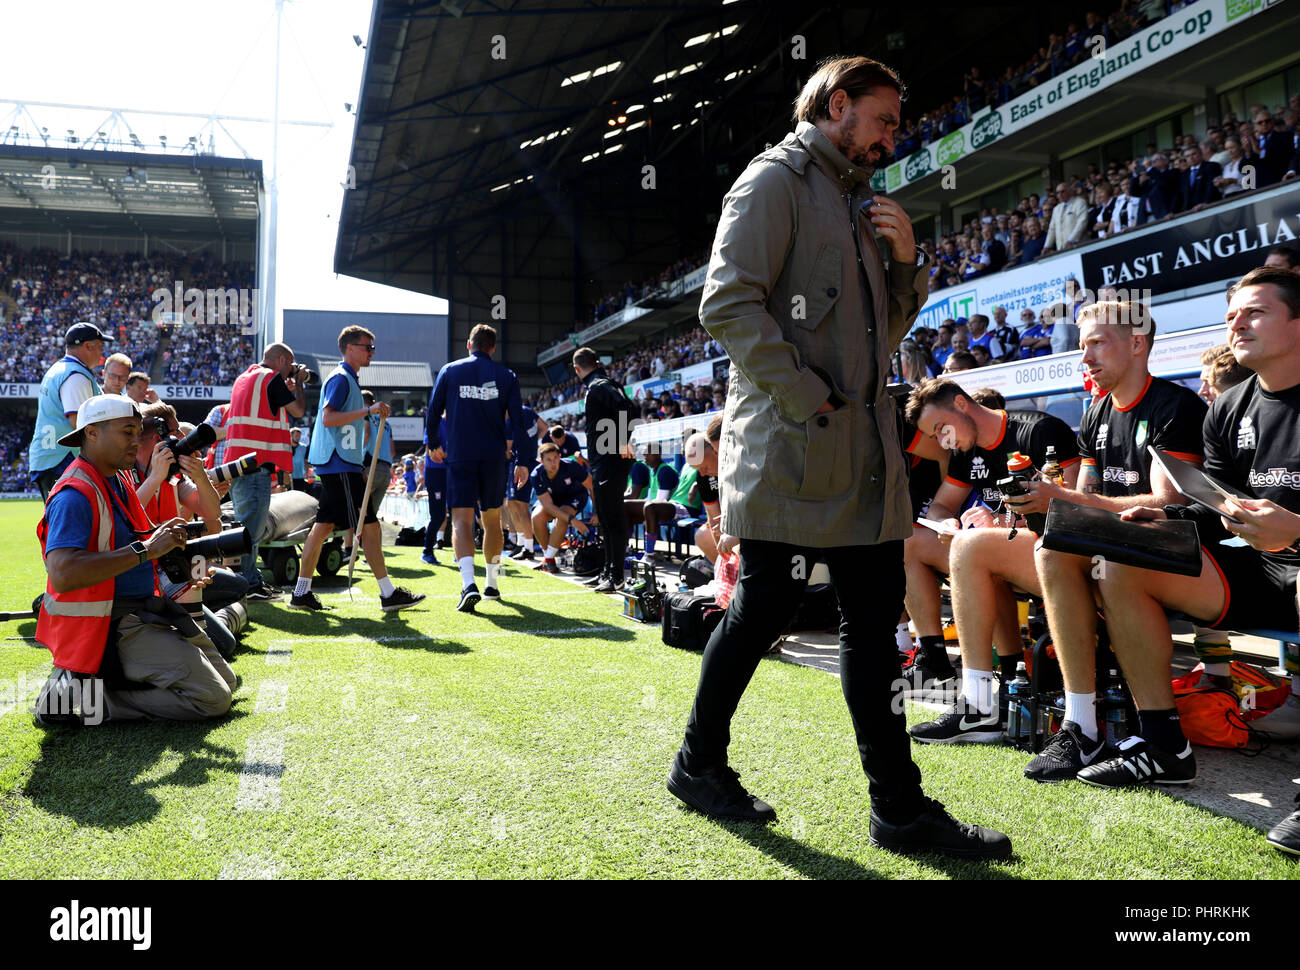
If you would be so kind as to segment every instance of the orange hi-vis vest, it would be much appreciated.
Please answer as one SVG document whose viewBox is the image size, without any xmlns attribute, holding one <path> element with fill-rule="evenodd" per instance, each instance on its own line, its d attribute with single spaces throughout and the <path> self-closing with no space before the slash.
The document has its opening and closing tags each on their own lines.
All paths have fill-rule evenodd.
<svg viewBox="0 0 1300 970">
<path fill-rule="evenodd" d="M 155 527 L 176 517 L 188 519 L 189 514 L 181 515 L 177 489 L 177 480 L 168 480 L 161 483 L 147 505 L 141 505 Z M 123 486 L 133 492 L 137 491 L 143 479 L 136 468 L 118 472 L 118 477 Z"/>
<path fill-rule="evenodd" d="M 288 414 L 282 407 L 277 415 L 272 413 L 266 395 L 267 383 L 275 377 L 276 372 L 255 363 L 237 378 L 232 388 L 232 394 L 225 425 L 226 432 L 224 462 L 228 463 L 250 454 L 255 454 L 260 463 L 268 462 L 287 472 L 292 473 L 292 452 Z"/>
<path fill-rule="evenodd" d="M 94 675 L 99 671 L 108 640 L 116 580 L 111 577 L 90 587 L 57 593 L 49 579 L 38 617 L 36 640 L 51 651 L 54 665 L 77 673 Z M 51 490 L 50 499 L 64 488 L 72 487 L 86 498 L 92 510 L 92 527 L 87 549 L 93 552 L 108 552 L 130 544 L 137 538 L 116 536 L 116 522 L 112 511 L 114 502 L 123 505 L 128 520 L 137 531 L 146 534 L 154 529 L 132 488 L 125 488 L 126 500 L 123 504 L 110 495 L 108 483 L 93 465 L 78 456 L 69 466 Z M 43 516 L 36 530 L 44 556 L 48 527 Z M 158 588 L 155 568 L 155 594 Z"/>
</svg>

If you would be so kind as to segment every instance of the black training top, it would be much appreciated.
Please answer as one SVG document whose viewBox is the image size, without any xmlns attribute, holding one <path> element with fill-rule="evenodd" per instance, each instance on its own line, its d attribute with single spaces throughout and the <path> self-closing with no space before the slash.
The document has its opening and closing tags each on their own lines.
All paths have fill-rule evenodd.
<svg viewBox="0 0 1300 970">
<path fill-rule="evenodd" d="M 1046 451 L 1049 446 L 1055 446 L 1057 460 L 1064 469 L 1079 461 L 1076 436 L 1072 429 L 1062 420 L 1044 412 L 1027 410 L 1004 411 L 1002 432 L 996 442 L 988 448 L 976 447 L 968 452 L 954 452 L 950 460 L 947 481 L 962 487 L 972 487 L 984 504 L 996 509 L 1002 500 L 996 483 L 1008 475 L 1007 458 L 1010 453 L 1019 452 L 1028 456 L 1037 469 L 1041 469 L 1046 461 Z"/>
</svg>

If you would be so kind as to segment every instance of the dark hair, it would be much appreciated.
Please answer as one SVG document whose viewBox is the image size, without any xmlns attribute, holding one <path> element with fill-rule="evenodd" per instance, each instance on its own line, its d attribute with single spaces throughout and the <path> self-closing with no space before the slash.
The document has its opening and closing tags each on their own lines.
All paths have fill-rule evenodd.
<svg viewBox="0 0 1300 970">
<path fill-rule="evenodd" d="M 913 390 L 909 396 L 905 410 L 906 421 L 916 426 L 922 413 L 926 406 L 950 407 L 958 396 L 971 397 L 960 385 L 950 379 L 940 378 L 929 378 L 921 381 Z"/>
<path fill-rule="evenodd" d="M 565 437 L 566 431 L 562 425 L 557 424 L 550 427 L 548 434 L 551 438 L 556 436 Z"/>
<path fill-rule="evenodd" d="M 1287 260 L 1289 268 L 1294 269 L 1300 265 L 1300 249 L 1287 245 L 1281 244 L 1272 247 L 1268 252 L 1269 256 L 1279 255 Z"/>
<path fill-rule="evenodd" d="M 363 389 L 361 392 L 363 400 L 367 405 L 372 404 L 376 401 L 373 392 L 368 389 Z"/>
<path fill-rule="evenodd" d="M 720 413 L 710 420 L 705 432 L 707 440 L 716 448 L 720 440 L 721 430 L 723 422 L 723 414 Z"/>
<path fill-rule="evenodd" d="M 599 359 L 594 351 L 589 347 L 583 347 L 575 351 L 572 358 L 572 363 L 585 369 L 593 369 L 597 367 L 599 363 Z"/>
<path fill-rule="evenodd" d="M 1211 365 L 1209 382 L 1217 393 L 1221 393 L 1249 378 L 1252 371 L 1239 363 L 1232 352 L 1228 350 L 1220 354 Z"/>
<path fill-rule="evenodd" d="M 882 63 L 866 57 L 832 57 L 821 61 L 804 86 L 794 103 L 794 120 L 812 123 L 819 119 L 829 119 L 829 100 L 836 90 L 843 89 L 851 100 L 868 93 L 871 89 L 883 86 L 895 90 L 902 101 L 906 96 L 906 89 L 897 72 Z"/>
<path fill-rule="evenodd" d="M 1286 270 L 1273 267 L 1262 266 L 1250 271 L 1228 290 L 1229 301 L 1241 287 L 1270 284 L 1279 288 L 1281 300 L 1286 304 L 1290 318 L 1300 317 L 1300 276 L 1290 270 Z"/>
<path fill-rule="evenodd" d="M 140 371 L 134 371 L 129 374 L 124 386 L 130 386 L 141 380 L 148 382 L 149 380 L 149 376 L 146 372 Z"/>
<path fill-rule="evenodd" d="M 352 325 L 343 329 L 339 335 L 338 342 L 340 353 L 345 353 L 348 346 L 361 343 L 363 338 L 368 338 L 373 344 L 374 334 L 364 327 Z"/>
<path fill-rule="evenodd" d="M 1002 394 L 991 388 L 978 388 L 970 394 L 972 400 L 984 407 L 995 410 L 1003 410 L 1006 406 L 1006 399 Z"/>
<path fill-rule="evenodd" d="M 550 453 L 554 453 L 559 454 L 560 450 L 558 446 L 551 442 L 547 442 L 538 447 L 538 455 L 539 459 Z"/>
<path fill-rule="evenodd" d="M 495 349 L 497 341 L 497 331 L 488 324 L 477 324 L 471 330 L 469 336 L 469 343 L 472 350 L 490 352 Z"/>
</svg>

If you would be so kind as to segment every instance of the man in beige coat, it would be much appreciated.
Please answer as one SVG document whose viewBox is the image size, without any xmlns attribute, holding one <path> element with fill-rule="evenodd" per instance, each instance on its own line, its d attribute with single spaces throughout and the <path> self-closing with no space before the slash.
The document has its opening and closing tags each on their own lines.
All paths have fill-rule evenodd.
<svg viewBox="0 0 1300 970">
<path fill-rule="evenodd" d="M 720 450 L 722 529 L 740 539 L 741 571 L 733 601 L 705 651 L 697 693 L 682 746 L 667 780 L 671 793 L 709 816 L 766 822 L 776 818 L 772 808 L 746 791 L 726 761 L 730 721 L 761 657 L 794 617 L 815 558 L 824 556 L 839 596 L 841 612 L 841 680 L 871 792 L 871 843 L 890 849 L 939 851 L 969 856 L 1006 856 L 1012 849 L 1006 835 L 957 822 L 935 801 L 924 796 L 905 730 L 894 632 L 904 595 L 903 541 L 911 532 L 911 509 L 895 408 L 886 389 L 890 355 L 915 319 L 927 291 L 924 255 L 915 247 L 911 222 L 898 203 L 870 191 L 869 178 L 890 152 L 899 120 L 903 84 L 891 69 L 864 57 L 823 61 L 794 105 L 797 130 L 753 160 L 725 197 L 699 313 L 704 328 L 726 348 L 732 363 Z M 882 262 L 877 233 L 891 254 L 888 267 Z"/>
</svg>

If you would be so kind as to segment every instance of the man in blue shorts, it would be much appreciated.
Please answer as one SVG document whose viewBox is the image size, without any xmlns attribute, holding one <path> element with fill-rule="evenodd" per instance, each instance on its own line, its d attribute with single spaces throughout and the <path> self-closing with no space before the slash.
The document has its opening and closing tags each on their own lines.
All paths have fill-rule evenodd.
<svg viewBox="0 0 1300 970">
<path fill-rule="evenodd" d="M 540 463 L 530 476 L 531 484 L 538 498 L 532 517 L 533 530 L 538 543 L 545 545 L 544 560 L 540 568 L 542 572 L 559 573 L 556 555 L 571 520 L 579 532 L 586 533 L 588 526 L 576 518 L 592 494 L 593 484 L 590 474 L 585 467 L 575 460 L 561 458 L 559 446 L 549 441 L 539 449 Z"/>
<path fill-rule="evenodd" d="M 491 359 L 496 345 L 496 329 L 482 323 L 473 328 L 467 342 L 468 357 L 446 364 L 438 374 L 428 410 L 428 442 L 434 458 L 447 462 L 448 501 L 452 510 L 454 554 L 462 576 L 463 589 L 457 610 L 470 613 L 481 598 L 499 601 L 498 574 L 503 538 L 500 522 L 510 450 L 506 434 L 507 412 L 514 432 L 514 450 L 522 454 L 526 435 L 519 386 L 515 373 Z M 486 565 L 486 580 L 483 595 L 479 593 L 474 574 L 474 508 L 481 510 L 484 531 L 483 548 Z M 447 436 L 444 441 L 435 424 L 445 411 Z"/>
</svg>

